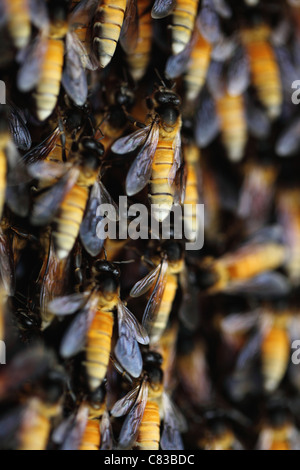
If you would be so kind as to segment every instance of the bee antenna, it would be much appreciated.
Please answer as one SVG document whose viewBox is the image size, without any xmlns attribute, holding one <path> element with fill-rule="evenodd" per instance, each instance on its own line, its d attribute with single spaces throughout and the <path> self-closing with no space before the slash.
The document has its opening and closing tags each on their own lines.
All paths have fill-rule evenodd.
<svg viewBox="0 0 300 470">
<path fill-rule="evenodd" d="M 105 259 L 106 262 L 107 260 L 107 252 L 104 246 L 103 248 Z"/>
<path fill-rule="evenodd" d="M 130 259 L 132 260 L 115 261 L 112 263 L 117 264 L 128 264 L 132 263 L 136 261 L 135 259 Z"/>
<path fill-rule="evenodd" d="M 164 81 L 157 68 L 155 68 L 155 72 L 163 86 L 166 88 L 167 88 L 167 87 Z"/>
</svg>

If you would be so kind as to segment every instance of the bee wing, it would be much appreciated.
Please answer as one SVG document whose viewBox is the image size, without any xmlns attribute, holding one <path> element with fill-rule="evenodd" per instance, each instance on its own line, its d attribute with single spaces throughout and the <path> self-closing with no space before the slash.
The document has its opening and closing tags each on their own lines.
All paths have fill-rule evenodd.
<svg viewBox="0 0 300 470">
<path fill-rule="evenodd" d="M 270 133 L 271 126 L 270 121 L 265 111 L 254 104 L 252 99 L 251 99 L 246 95 L 244 95 L 246 106 L 245 105 L 247 123 L 249 131 L 253 136 L 259 139 L 266 138 Z"/>
<path fill-rule="evenodd" d="M 161 436 L 160 445 L 163 450 L 184 450 L 184 448 L 180 433 L 180 431 L 186 430 L 186 423 L 185 419 L 179 410 L 175 406 L 171 401 L 167 394 L 163 392 L 163 408 L 164 418 L 163 431 Z"/>
<path fill-rule="evenodd" d="M 129 309 L 122 303 L 124 302 L 119 301 L 118 306 L 119 331 L 123 330 L 124 326 L 130 331 L 133 337 L 141 344 L 145 345 L 149 344 L 149 338 L 147 333 L 143 326 L 139 322 Z"/>
<path fill-rule="evenodd" d="M 263 334 L 262 331 L 258 331 L 258 332 L 251 336 L 247 343 L 246 344 L 243 348 L 238 357 L 236 364 L 236 369 L 243 369 L 250 362 L 258 356 L 262 342 L 263 338 Z"/>
<path fill-rule="evenodd" d="M 151 15 L 153 19 L 160 19 L 165 17 L 171 14 L 174 9 L 176 4 L 176 0 L 155 0 L 152 8 Z"/>
<path fill-rule="evenodd" d="M 48 28 L 49 24 L 49 18 L 47 10 L 46 3 L 42 1 L 38 0 L 29 0 L 29 6 L 30 10 L 31 20 L 34 25 L 34 26 L 40 30 L 47 28 Z"/>
<path fill-rule="evenodd" d="M 72 11 L 70 17 L 69 22 L 75 30 L 78 26 L 83 26 L 88 25 L 95 12 L 96 7 L 98 6 L 99 2 L 98 0 L 80 0 L 77 4 Z"/>
<path fill-rule="evenodd" d="M 60 449 L 63 450 L 78 450 L 81 442 L 81 439 L 85 430 L 87 424 L 89 411 L 87 405 L 81 405 L 75 417 L 69 432 L 66 437 Z"/>
<path fill-rule="evenodd" d="M 137 396 L 136 401 L 131 409 L 124 422 L 120 432 L 118 445 L 118 449 L 129 449 L 133 444 L 136 440 L 138 433 L 141 421 L 143 417 L 148 396 L 148 385 L 146 379 L 144 379 L 141 385 Z"/>
<path fill-rule="evenodd" d="M 126 181 L 126 192 L 129 197 L 141 191 L 149 181 L 150 179 L 152 168 L 152 163 L 158 142 L 159 136 L 159 125 L 154 122 L 151 127 L 150 131 L 146 140 L 142 148 L 132 164 L 127 174 Z"/>
<path fill-rule="evenodd" d="M 213 0 L 214 7 L 217 13 L 224 18 L 230 18 L 232 15 L 232 11 L 228 4 L 227 4 L 226 0 Z"/>
<path fill-rule="evenodd" d="M 241 314 L 240 313 L 234 314 L 229 315 L 222 319 L 220 326 L 223 333 L 233 335 L 231 334 L 235 334 L 242 333 L 248 331 L 256 325 L 259 319 L 259 311 L 255 311 L 253 312 L 249 312 Z"/>
<path fill-rule="evenodd" d="M 60 180 L 46 191 L 38 195 L 35 201 L 32 211 L 30 220 L 33 225 L 45 225 L 51 222 L 65 196 L 69 192 L 76 182 L 78 177 L 79 171 L 77 168 L 71 168 Z"/>
<path fill-rule="evenodd" d="M 170 186 L 172 185 L 175 179 L 177 173 L 182 164 L 182 154 L 181 143 L 181 139 L 180 130 L 176 135 L 176 136 L 173 142 L 174 154 L 174 158 L 173 163 L 171 169 L 169 173 L 168 180 Z"/>
<path fill-rule="evenodd" d="M 207 87 L 212 96 L 217 100 L 223 97 L 226 91 L 227 84 L 226 82 L 225 65 L 224 61 L 219 61 L 211 60 L 207 75 Z"/>
<path fill-rule="evenodd" d="M 94 257 L 99 254 L 103 246 L 105 240 L 101 238 L 97 230 L 97 225 L 105 218 L 101 215 L 98 215 L 98 208 L 103 204 L 111 204 L 115 209 L 116 215 L 119 209 L 101 181 L 96 181 L 92 188 L 84 217 L 80 227 L 80 237 L 84 247 L 89 254 Z"/>
<path fill-rule="evenodd" d="M 91 294 L 90 292 L 85 292 L 81 293 L 77 293 L 65 296 L 55 298 L 48 304 L 47 308 L 50 313 L 60 316 L 64 316 L 71 315 L 81 309 L 87 302 Z"/>
<path fill-rule="evenodd" d="M 238 282 L 230 284 L 226 290 L 227 293 L 243 294 L 252 295 L 258 298 L 273 298 L 280 297 L 286 295 L 290 292 L 291 288 L 287 278 L 283 275 L 279 273 L 275 272 L 265 272 L 245 282 Z"/>
<path fill-rule="evenodd" d="M 127 327 L 123 326 L 122 333 L 119 332 L 119 337 L 116 344 L 114 351 L 116 357 L 121 365 L 131 376 L 136 378 L 139 377 L 142 371 L 143 363 L 141 353 L 136 339 L 132 336 L 131 331 Z"/>
<path fill-rule="evenodd" d="M 119 154 L 125 154 L 134 151 L 136 148 L 145 143 L 151 129 L 151 125 L 150 125 L 138 130 L 127 136 L 121 138 L 114 142 L 111 148 L 112 152 Z"/>
<path fill-rule="evenodd" d="M 197 18 L 197 24 L 200 31 L 204 38 L 210 43 L 214 43 L 221 39 L 222 35 L 220 25 L 220 20 L 214 5 L 213 0 L 203 0 L 200 12 Z"/>
<path fill-rule="evenodd" d="M 291 53 L 286 46 L 272 46 L 277 60 L 278 67 L 280 72 L 282 87 L 284 93 L 288 99 L 290 99 L 291 89 L 291 84 L 298 79 L 298 75 L 297 68 L 295 67 Z"/>
<path fill-rule="evenodd" d="M 60 353 L 62 357 L 66 359 L 71 357 L 77 354 L 84 346 L 86 339 L 86 335 L 89 329 L 95 314 L 96 308 L 96 301 L 90 300 L 76 316 L 64 336 L 61 343 L 60 348 Z"/>
<path fill-rule="evenodd" d="M 32 144 L 31 136 L 26 125 L 26 120 L 24 114 L 17 106 L 11 102 L 8 104 L 9 114 L 9 124 L 10 130 L 14 140 L 16 146 L 20 149 L 24 151 L 28 151 Z"/>
<path fill-rule="evenodd" d="M 102 416 L 100 425 L 100 429 L 101 441 L 100 450 L 112 450 L 113 446 L 113 435 L 112 428 L 110 420 L 109 413 L 105 410 Z"/>
<path fill-rule="evenodd" d="M 270 429 L 264 429 L 260 432 L 258 441 L 255 447 L 256 450 L 271 450 L 273 439 L 273 431 Z"/>
<path fill-rule="evenodd" d="M 202 94 L 202 98 L 198 109 L 196 113 L 195 124 L 195 136 L 196 142 L 199 147 L 205 147 L 211 143 L 215 138 L 218 134 L 219 130 L 219 123 L 216 111 L 214 102 L 210 95 L 206 93 L 207 94 Z"/>
<path fill-rule="evenodd" d="M 139 32 L 138 14 L 137 5 L 137 0 L 127 0 L 127 5 L 124 17 L 124 19 L 120 35 L 120 41 L 121 45 L 125 52 L 133 52 L 135 49 L 137 44 Z"/>
<path fill-rule="evenodd" d="M 57 144 L 61 133 L 59 127 L 56 127 L 46 139 L 45 139 L 39 144 L 33 148 L 23 156 L 24 161 L 28 164 L 32 164 L 39 161 L 46 159 L 49 154 L 53 151 Z"/>
<path fill-rule="evenodd" d="M 168 58 L 165 69 L 165 74 L 167 78 L 172 79 L 176 78 L 185 72 L 188 66 L 190 61 L 190 57 L 193 45 L 193 41 L 190 41 L 189 43 L 183 51 L 176 55 L 172 55 Z"/>
<path fill-rule="evenodd" d="M 135 298 L 140 296 L 146 293 L 151 287 L 157 279 L 157 277 L 159 274 L 161 270 L 161 265 L 159 265 L 149 273 L 142 279 L 136 283 L 133 287 L 130 292 L 130 296 Z"/>
<path fill-rule="evenodd" d="M 21 50 L 17 57 L 17 61 L 22 63 L 17 75 L 17 83 L 18 89 L 22 92 L 28 92 L 34 88 L 37 84 L 39 80 L 41 67 L 42 65 L 47 47 L 47 39 L 46 34 L 42 34 L 40 33 L 36 39 L 26 48 Z"/>
<path fill-rule="evenodd" d="M 139 392 L 140 388 L 140 384 L 139 384 L 131 390 L 122 398 L 115 403 L 110 412 L 113 417 L 119 417 L 123 416 L 128 413 L 128 412 L 135 402 Z"/>
<path fill-rule="evenodd" d="M 142 323 L 148 332 L 149 331 L 149 327 L 155 318 L 157 313 L 158 308 L 159 308 L 166 283 L 166 274 L 168 267 L 168 262 L 165 260 L 163 260 L 160 266 L 161 267 L 160 272 L 157 278 L 155 286 L 148 301 L 143 317 Z"/>
<path fill-rule="evenodd" d="M 87 99 L 88 92 L 88 88 L 87 83 L 86 74 L 81 61 L 82 50 L 79 54 L 78 47 L 79 41 L 76 35 L 69 32 L 66 37 L 66 52 L 65 65 L 62 77 L 62 83 L 66 92 L 73 101 L 79 106 L 83 106 Z"/>
<path fill-rule="evenodd" d="M 292 124 L 287 127 L 279 137 L 278 141 L 277 139 L 275 150 L 277 155 L 281 157 L 286 157 L 297 153 L 300 147 L 300 118 L 296 118 L 292 123 Z"/>
<path fill-rule="evenodd" d="M 242 46 L 238 46 L 236 50 L 228 65 L 227 77 L 228 89 L 228 93 L 233 96 L 238 96 L 242 94 L 246 91 L 249 86 L 250 82 L 250 70 L 248 58 L 246 54 L 245 50 Z"/>
<path fill-rule="evenodd" d="M 32 179 L 25 165 L 21 159 L 20 155 L 14 143 L 11 140 L 6 149 L 7 165 L 8 167 L 6 181 L 6 202 L 10 209 L 19 216 L 24 217 L 28 214 L 30 202 L 28 184 Z"/>
</svg>

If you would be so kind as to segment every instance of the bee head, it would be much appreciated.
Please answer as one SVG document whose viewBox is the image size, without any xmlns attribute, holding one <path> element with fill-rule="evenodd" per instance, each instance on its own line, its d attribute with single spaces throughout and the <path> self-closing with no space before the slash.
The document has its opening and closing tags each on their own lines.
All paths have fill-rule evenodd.
<svg viewBox="0 0 300 470">
<path fill-rule="evenodd" d="M 120 271 L 118 267 L 114 264 L 106 260 L 96 260 L 94 263 L 93 267 L 96 273 L 99 274 L 112 274 L 114 277 L 119 278 L 120 276 Z"/>
<path fill-rule="evenodd" d="M 89 394 L 88 398 L 89 402 L 94 409 L 96 409 L 100 408 L 104 401 L 106 396 L 106 392 L 105 383 L 102 383 L 98 388 Z"/>
<path fill-rule="evenodd" d="M 205 289 L 211 288 L 212 287 L 218 282 L 219 278 L 218 274 L 214 271 L 212 267 L 207 266 L 204 267 L 199 267 L 196 274 L 197 282 L 200 288 Z"/>
<path fill-rule="evenodd" d="M 104 147 L 101 142 L 99 142 L 91 137 L 86 137 L 81 140 L 80 145 L 81 154 L 83 158 L 84 167 L 92 170 L 96 170 L 100 168 L 101 164 L 101 158 L 105 152 Z"/>
<path fill-rule="evenodd" d="M 46 398 L 49 403 L 55 403 L 63 396 L 66 379 L 64 373 L 58 370 L 53 370 L 48 373 L 42 384 L 43 388 L 46 392 Z"/>
<path fill-rule="evenodd" d="M 130 108 L 134 103 L 134 95 L 133 91 L 132 91 L 125 86 L 121 86 L 117 92 L 116 91 L 115 100 L 116 105 L 120 106 L 124 106 L 126 108 Z"/>
<path fill-rule="evenodd" d="M 154 351 L 147 351 L 143 356 L 143 366 L 149 378 L 149 380 L 152 386 L 157 386 L 161 384 L 163 379 L 163 372 L 161 368 L 161 367 L 163 360 L 161 354 L 158 353 Z"/>
<path fill-rule="evenodd" d="M 183 249 L 180 243 L 174 240 L 168 240 L 162 244 L 162 249 L 161 247 L 162 253 L 164 253 L 167 257 L 167 259 L 171 262 L 173 262 L 180 261 L 182 257 L 183 253 Z"/>
<path fill-rule="evenodd" d="M 69 0 L 50 0 L 48 4 L 49 15 L 50 19 L 51 22 L 56 24 L 63 23 L 66 21 L 68 16 Z"/>
</svg>

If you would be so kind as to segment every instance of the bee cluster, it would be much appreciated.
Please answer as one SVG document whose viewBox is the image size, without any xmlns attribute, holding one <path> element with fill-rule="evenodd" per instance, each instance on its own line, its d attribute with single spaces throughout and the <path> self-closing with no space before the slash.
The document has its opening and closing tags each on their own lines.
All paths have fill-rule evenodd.
<svg viewBox="0 0 300 470">
<path fill-rule="evenodd" d="M 296 0 L 58 0 L 0 0 L 0 264 L 1 286 L 0 329 L 0 449 L 170 450 L 193 449 L 297 449 L 300 445 L 300 361 L 297 353 L 300 343 L 299 290 L 300 280 L 300 188 L 299 181 L 300 119 L 297 106 L 300 75 L 300 2 Z M 106 237 L 99 228 L 107 216 L 98 210 L 104 204 L 118 212 L 119 196 L 127 196 L 128 205 L 143 204 L 159 225 L 158 235 L 147 228 L 145 237 L 120 236 L 121 220 L 115 220 L 116 234 Z M 180 222 L 185 234 L 178 240 L 172 207 L 186 207 Z M 186 246 L 204 232 L 203 248 L 189 251 Z M 170 220 L 169 234 L 161 231 L 164 221 Z M 198 216 L 198 206 L 204 204 L 204 219 Z"/>
</svg>

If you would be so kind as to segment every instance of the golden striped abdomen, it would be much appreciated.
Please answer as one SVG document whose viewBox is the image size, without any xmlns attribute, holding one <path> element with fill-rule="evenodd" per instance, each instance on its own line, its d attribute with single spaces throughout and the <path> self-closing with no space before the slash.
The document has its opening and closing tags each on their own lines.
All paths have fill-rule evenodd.
<svg viewBox="0 0 300 470">
<path fill-rule="evenodd" d="M 30 39 L 31 33 L 31 24 L 29 8 L 29 0 L 5 0 L 4 2 L 8 15 L 8 29 L 11 36 L 13 40 L 15 47 L 20 48 L 26 47 Z"/>
<path fill-rule="evenodd" d="M 79 449 L 80 450 L 99 450 L 99 449 L 101 442 L 101 436 L 100 432 L 99 419 L 95 420 L 89 419 L 86 426 L 81 442 Z"/>
<path fill-rule="evenodd" d="M 101 67 L 106 67 L 113 56 L 118 42 L 123 23 L 126 6 L 126 0 L 104 0 L 97 9 L 93 30 L 93 43 L 95 51 L 97 54 Z"/>
<path fill-rule="evenodd" d="M 89 194 L 88 188 L 75 184 L 65 198 L 57 215 L 54 220 L 56 224 L 56 228 L 53 234 L 53 239 L 56 253 L 59 259 L 62 259 L 68 256 L 74 245 L 76 239 L 79 233 L 80 226 L 82 221 Z"/>
<path fill-rule="evenodd" d="M 145 409 L 144 414 L 140 426 L 137 441 L 140 450 L 159 450 L 160 434 L 160 422 L 159 407 L 157 403 L 150 400 L 148 400 Z"/>
<path fill-rule="evenodd" d="M 144 75 L 149 63 L 150 59 L 152 43 L 152 26 L 151 9 L 149 4 L 149 0 L 141 0 L 138 2 L 139 24 L 139 36 L 137 44 L 135 50 L 127 55 L 127 61 L 129 65 L 131 72 L 132 77 L 137 81 L 141 79 Z"/>
<path fill-rule="evenodd" d="M 175 297 L 178 285 L 177 279 L 176 275 L 172 274 L 167 274 L 166 284 L 155 320 L 150 325 L 149 330 L 150 340 L 152 344 L 157 342 L 160 338 L 166 328 L 171 311 L 173 302 Z"/>
<path fill-rule="evenodd" d="M 150 183 L 150 191 L 149 196 L 151 204 L 156 205 L 152 209 L 155 218 L 159 221 L 163 221 L 168 215 L 172 207 L 174 200 L 174 192 L 169 183 L 169 176 L 174 160 L 173 140 L 160 140 L 157 146 L 152 165 L 152 171 Z"/>
<path fill-rule="evenodd" d="M 219 117 L 222 136 L 222 140 L 227 150 L 229 157 L 232 161 L 239 161 L 243 156 L 247 138 L 247 126 L 244 111 L 244 104 L 242 96 L 231 96 L 226 94 L 216 102 L 217 112 Z"/>
<path fill-rule="evenodd" d="M 60 89 L 64 57 L 64 44 L 62 39 L 53 39 L 49 38 L 48 41 L 47 48 L 42 67 L 40 79 L 36 89 L 37 115 L 40 120 L 44 120 L 50 116 L 53 111 L 56 104 Z"/>
<path fill-rule="evenodd" d="M 192 146 L 187 147 L 186 164 L 187 171 L 186 182 L 186 188 L 184 204 L 184 229 L 185 235 L 187 235 L 189 239 L 193 239 L 196 237 L 197 229 L 197 204 L 199 203 L 198 184 L 196 167 L 197 159 L 199 152 L 197 148 Z M 196 161 L 190 161 L 190 155 L 194 153 L 195 155 Z"/>
<path fill-rule="evenodd" d="M 187 99 L 192 100 L 196 99 L 202 88 L 205 82 L 209 65 L 210 65 L 211 52 L 212 48 L 210 44 L 198 33 L 197 38 L 192 50 L 190 57 L 189 66 L 185 75 L 184 80 L 186 91 Z"/>
<path fill-rule="evenodd" d="M 262 344 L 262 369 L 265 387 L 268 392 L 273 392 L 278 386 L 286 372 L 289 361 L 290 349 L 290 342 L 288 333 L 284 328 L 272 327 L 265 337 Z"/>
<path fill-rule="evenodd" d="M 274 52 L 268 41 L 269 33 L 268 29 L 262 27 L 257 31 L 257 35 L 255 37 L 255 31 L 253 32 L 244 33 L 245 43 L 250 62 L 250 68 L 252 76 L 252 81 L 254 86 L 257 90 L 258 96 L 262 103 L 267 109 L 270 118 L 275 118 L 279 115 L 281 108 L 283 99 L 281 82 L 279 69 Z M 251 38 L 251 34 L 254 36 Z"/>
<path fill-rule="evenodd" d="M 177 0 L 175 10 L 174 8 L 172 24 L 173 22 L 172 33 L 172 46 L 173 54 L 177 54 L 184 50 L 191 38 L 192 33 L 194 26 L 198 5 L 198 0 Z"/>
<path fill-rule="evenodd" d="M 105 377 L 109 360 L 111 349 L 111 341 L 114 321 L 112 312 L 98 310 L 93 320 L 87 336 L 86 353 L 86 367 L 90 388 L 93 390 L 97 388 L 102 382 Z"/>
</svg>

